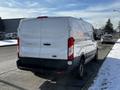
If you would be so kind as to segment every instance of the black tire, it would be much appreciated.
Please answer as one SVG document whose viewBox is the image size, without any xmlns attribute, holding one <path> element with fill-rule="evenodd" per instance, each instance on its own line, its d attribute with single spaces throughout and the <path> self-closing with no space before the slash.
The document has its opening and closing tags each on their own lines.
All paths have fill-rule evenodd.
<svg viewBox="0 0 120 90">
<path fill-rule="evenodd" d="M 98 47 L 95 54 L 95 55 L 93 59 L 93 61 L 97 62 L 98 60 Z"/>
<path fill-rule="evenodd" d="M 79 79 L 83 79 L 85 71 L 84 68 L 85 67 L 84 62 L 85 61 L 83 56 L 80 61 L 79 65 L 77 69 L 77 76 Z"/>
</svg>

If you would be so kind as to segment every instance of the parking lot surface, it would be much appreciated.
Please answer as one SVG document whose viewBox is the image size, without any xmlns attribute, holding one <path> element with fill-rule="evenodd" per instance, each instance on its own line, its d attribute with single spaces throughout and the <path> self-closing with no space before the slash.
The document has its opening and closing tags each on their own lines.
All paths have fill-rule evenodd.
<svg viewBox="0 0 120 90">
<path fill-rule="evenodd" d="M 86 69 L 88 73 L 86 73 L 85 78 L 84 76 L 83 80 L 79 80 L 73 77 L 68 73 L 66 73 L 58 75 L 47 74 L 43 75 L 38 75 L 40 74 L 35 75 L 34 73 L 27 71 L 18 70 L 16 66 L 17 54 L 16 46 L 14 46 L 0 47 L 0 90 L 87 90 L 90 85 L 92 84 L 93 80 L 97 74 L 97 73 L 103 62 L 105 57 L 109 52 L 113 45 L 114 44 L 100 44 L 99 42 L 98 62 L 91 62 L 86 65 Z"/>
</svg>

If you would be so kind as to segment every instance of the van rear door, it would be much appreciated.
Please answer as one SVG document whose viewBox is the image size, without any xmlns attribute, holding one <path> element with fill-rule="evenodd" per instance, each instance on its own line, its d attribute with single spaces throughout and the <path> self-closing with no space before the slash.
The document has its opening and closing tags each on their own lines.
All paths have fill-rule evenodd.
<svg viewBox="0 0 120 90">
<path fill-rule="evenodd" d="M 33 57 L 38 58 L 40 53 L 40 48 L 41 50 L 40 46 L 41 48 L 40 44 L 41 46 L 41 35 L 40 37 L 41 29 L 40 31 L 41 26 L 41 22 L 39 20 L 33 19 L 23 19 L 20 23 L 18 30 L 19 28 L 18 33 L 19 31 L 19 43 L 20 41 L 19 46 L 19 56 L 22 57 Z"/>
<path fill-rule="evenodd" d="M 55 17 L 57 18 L 39 18 L 27 20 L 23 20 L 20 24 L 19 29 L 19 31 L 20 51 L 19 53 L 20 57 L 27 57 L 38 58 L 55 59 L 67 59 L 68 44 L 69 32 L 70 28 L 69 30 L 68 20 L 65 18 L 59 18 Z"/>
<path fill-rule="evenodd" d="M 56 59 L 67 59 L 68 43 L 68 38 L 69 34 L 68 31 L 69 33 L 68 21 L 64 18 L 46 18 L 41 20 L 40 18 L 40 22 L 42 23 L 41 26 L 41 41 L 40 58 Z"/>
</svg>

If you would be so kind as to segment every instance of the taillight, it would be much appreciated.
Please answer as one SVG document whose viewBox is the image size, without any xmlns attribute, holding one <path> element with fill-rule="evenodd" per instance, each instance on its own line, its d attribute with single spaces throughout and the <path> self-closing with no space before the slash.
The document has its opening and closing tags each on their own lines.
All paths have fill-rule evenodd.
<svg viewBox="0 0 120 90">
<path fill-rule="evenodd" d="M 17 38 L 17 48 L 18 58 L 19 56 L 19 38 Z"/>
<path fill-rule="evenodd" d="M 70 60 L 70 61 L 74 59 L 74 41 L 75 41 L 73 37 L 70 37 L 68 40 L 68 60 Z"/>
</svg>

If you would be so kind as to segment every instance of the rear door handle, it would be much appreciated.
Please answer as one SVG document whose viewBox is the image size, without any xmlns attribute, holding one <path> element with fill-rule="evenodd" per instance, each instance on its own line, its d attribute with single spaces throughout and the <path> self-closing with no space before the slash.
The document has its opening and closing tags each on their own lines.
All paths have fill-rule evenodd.
<svg viewBox="0 0 120 90">
<path fill-rule="evenodd" d="M 49 43 L 44 43 L 43 45 L 48 46 L 52 45 Z"/>
</svg>

